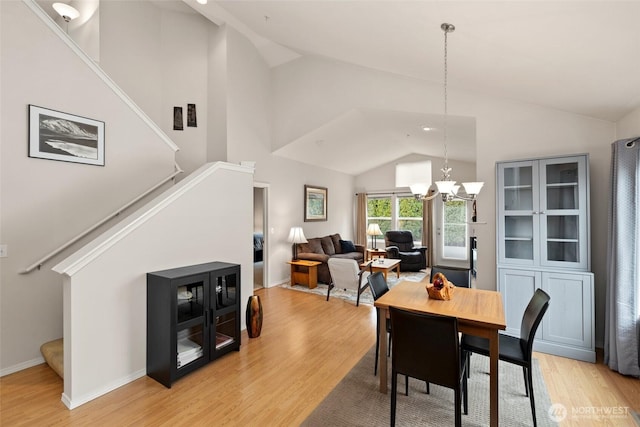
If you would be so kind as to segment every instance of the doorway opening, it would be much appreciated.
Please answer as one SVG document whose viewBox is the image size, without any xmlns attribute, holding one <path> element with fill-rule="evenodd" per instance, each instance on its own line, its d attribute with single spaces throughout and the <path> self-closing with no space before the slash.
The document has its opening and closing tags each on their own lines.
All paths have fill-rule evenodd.
<svg viewBox="0 0 640 427">
<path fill-rule="evenodd" d="M 267 222 L 268 204 L 268 184 L 254 183 L 253 196 L 253 249 L 254 247 L 253 271 L 254 289 L 259 289 L 267 286 L 268 280 L 268 274 L 267 270 L 268 260 L 268 242 L 267 235 L 268 226 Z"/>
</svg>

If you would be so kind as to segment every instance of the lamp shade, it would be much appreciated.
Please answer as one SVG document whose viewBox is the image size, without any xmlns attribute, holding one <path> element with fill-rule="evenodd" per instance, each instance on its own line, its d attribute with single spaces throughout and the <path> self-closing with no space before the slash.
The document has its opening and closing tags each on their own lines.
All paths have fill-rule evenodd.
<svg viewBox="0 0 640 427">
<path fill-rule="evenodd" d="M 382 233 L 378 224 L 376 223 L 370 223 L 367 230 L 367 235 L 374 236 L 382 235 Z"/>
<path fill-rule="evenodd" d="M 435 182 L 437 186 L 439 192 L 444 195 L 451 194 L 454 187 L 456 183 L 455 181 L 447 180 L 443 181 L 437 181 Z"/>
<path fill-rule="evenodd" d="M 417 195 L 423 196 L 428 194 L 429 188 L 431 186 L 426 184 L 428 183 L 418 183 L 410 185 L 410 189 L 412 193 L 412 194 Z"/>
<path fill-rule="evenodd" d="M 292 227 L 291 229 L 287 241 L 293 243 L 307 243 L 307 240 L 304 235 L 302 227 Z"/>
<path fill-rule="evenodd" d="M 475 195 L 479 194 L 480 191 L 484 184 L 484 182 L 466 182 L 461 184 L 465 187 L 465 192 L 469 195 Z"/>
<path fill-rule="evenodd" d="M 78 18 L 80 14 L 78 10 L 71 6 L 67 4 L 63 3 L 54 3 L 52 6 L 57 13 L 67 22 L 74 19 Z"/>
</svg>

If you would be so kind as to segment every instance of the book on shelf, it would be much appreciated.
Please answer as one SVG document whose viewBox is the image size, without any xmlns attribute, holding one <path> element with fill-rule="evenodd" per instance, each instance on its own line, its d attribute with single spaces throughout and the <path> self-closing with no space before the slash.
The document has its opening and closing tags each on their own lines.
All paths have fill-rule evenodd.
<svg viewBox="0 0 640 427">
<path fill-rule="evenodd" d="M 180 367 L 185 365 L 203 356 L 203 350 L 201 346 L 187 338 L 182 338 L 177 343 L 177 366 Z"/>
<path fill-rule="evenodd" d="M 216 348 L 219 348 L 229 344 L 233 342 L 234 341 L 233 337 L 220 333 L 216 333 Z"/>
</svg>

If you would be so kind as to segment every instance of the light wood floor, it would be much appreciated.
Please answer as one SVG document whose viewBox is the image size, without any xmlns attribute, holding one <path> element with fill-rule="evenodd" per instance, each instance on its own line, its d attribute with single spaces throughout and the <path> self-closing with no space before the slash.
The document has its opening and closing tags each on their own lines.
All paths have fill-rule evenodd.
<svg viewBox="0 0 640 427">
<path fill-rule="evenodd" d="M 0 378 L 0 426 L 34 426 L 213 425 L 261 425 L 292 426 L 299 425 L 375 342 L 375 310 L 369 305 L 357 306 L 333 297 L 328 303 L 316 295 L 278 288 L 258 290 L 263 303 L 265 317 L 261 337 L 251 339 L 243 334 L 241 350 L 230 354 L 179 380 L 169 390 L 148 377 L 141 378 L 108 394 L 70 411 L 61 402 L 62 380 L 45 364 Z M 635 426 L 631 416 L 619 418 L 584 415 L 608 408 L 640 409 L 640 381 L 617 374 L 600 363 L 592 364 L 536 353 L 542 369 L 552 402 L 564 404 L 569 414 L 562 426 L 582 426 L 595 425 Z M 580 411 L 581 418 L 571 420 L 573 407 Z"/>
</svg>

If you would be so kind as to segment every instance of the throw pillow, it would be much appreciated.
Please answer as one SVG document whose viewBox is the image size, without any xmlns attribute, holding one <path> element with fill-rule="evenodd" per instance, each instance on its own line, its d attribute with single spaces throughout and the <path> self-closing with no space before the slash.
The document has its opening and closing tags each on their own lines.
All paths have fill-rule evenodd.
<svg viewBox="0 0 640 427">
<path fill-rule="evenodd" d="M 352 241 L 346 240 L 339 240 L 341 246 L 342 252 L 343 253 L 356 252 L 356 250 L 355 246 Z"/>
</svg>

